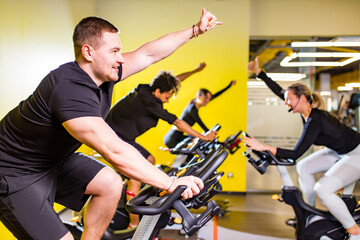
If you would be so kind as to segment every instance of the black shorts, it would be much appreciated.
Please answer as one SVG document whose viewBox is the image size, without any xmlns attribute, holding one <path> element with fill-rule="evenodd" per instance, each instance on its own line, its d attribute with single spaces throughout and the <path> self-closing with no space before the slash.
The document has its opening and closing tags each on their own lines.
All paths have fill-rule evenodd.
<svg viewBox="0 0 360 240">
<path fill-rule="evenodd" d="M 52 169 L 46 172 L 39 180 L 16 192 L 9 194 L 4 194 L 0 195 L 0 219 L 5 226 L 13 233 L 16 238 L 21 239 L 61 239 L 68 231 L 53 208 L 53 203 L 56 202 L 64 206 L 79 212 L 91 195 L 85 195 L 85 191 L 88 184 L 105 165 L 94 159 L 80 153 L 74 153 L 73 155 Z"/>
<path fill-rule="evenodd" d="M 144 158 L 146 159 L 152 154 L 146 150 L 146 149 L 136 142 L 134 141 L 129 141 L 128 143 L 137 149 Z"/>
</svg>

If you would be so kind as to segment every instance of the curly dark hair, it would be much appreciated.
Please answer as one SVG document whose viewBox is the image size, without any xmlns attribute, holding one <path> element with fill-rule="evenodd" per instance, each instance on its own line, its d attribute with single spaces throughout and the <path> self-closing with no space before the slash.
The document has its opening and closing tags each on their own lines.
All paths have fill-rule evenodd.
<svg viewBox="0 0 360 240">
<path fill-rule="evenodd" d="M 179 91 L 181 84 L 179 80 L 173 75 L 169 72 L 162 71 L 164 72 L 160 72 L 153 80 L 150 84 L 150 87 L 151 91 L 156 91 L 154 90 L 159 89 L 161 94 L 162 93 L 172 91 L 174 91 L 175 94 Z"/>
</svg>

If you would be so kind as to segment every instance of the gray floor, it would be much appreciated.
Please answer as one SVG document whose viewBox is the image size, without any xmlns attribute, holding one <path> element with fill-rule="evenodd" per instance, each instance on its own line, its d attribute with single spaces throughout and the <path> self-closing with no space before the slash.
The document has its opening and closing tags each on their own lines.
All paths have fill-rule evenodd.
<svg viewBox="0 0 360 240">
<path fill-rule="evenodd" d="M 285 224 L 285 220 L 293 216 L 292 209 L 285 204 L 272 199 L 272 194 L 254 193 L 250 193 L 246 194 L 240 195 L 221 194 L 214 197 L 215 200 L 220 200 L 229 199 L 229 213 L 227 213 L 223 216 L 218 218 L 218 234 L 217 236 L 219 240 L 232 240 L 236 239 L 241 240 L 277 240 L 294 239 L 295 230 Z M 214 239 L 213 231 L 214 229 L 214 223 L 210 221 L 193 236 L 189 237 L 181 234 L 179 232 L 180 227 L 178 226 L 162 230 L 160 234 L 163 239 L 203 239 L 207 240 Z"/>
<path fill-rule="evenodd" d="M 285 240 L 294 239 L 295 230 L 284 223 L 286 219 L 294 217 L 292 208 L 284 203 L 272 199 L 272 194 L 268 193 L 251 192 L 246 194 L 229 194 L 223 193 L 212 197 L 216 201 L 229 200 L 229 212 L 218 218 L 217 232 L 218 231 L 217 239 L 222 240 Z M 210 221 L 193 236 L 187 236 L 181 233 L 181 225 L 174 225 L 161 230 L 160 234 L 161 240 L 176 240 L 187 239 L 191 240 L 200 239 L 209 240 L 216 239 L 213 234 L 214 228 L 214 221 Z M 68 221 L 71 217 L 71 211 L 64 211 L 60 216 L 64 221 Z M 355 190 L 355 195 L 359 200 L 360 187 L 359 183 Z M 318 200 L 315 205 L 321 209 L 325 209 Z M 200 208 L 199 213 L 202 212 Z"/>
<path fill-rule="evenodd" d="M 272 199 L 272 195 L 267 193 L 249 193 L 245 194 L 222 194 L 216 195 L 213 199 L 218 201 L 229 200 L 229 212 L 218 218 L 218 223 L 217 228 L 218 234 L 217 236 L 219 240 L 232 240 L 236 239 L 253 240 L 277 240 L 294 239 L 294 229 L 284 224 L 285 220 L 293 216 L 292 209 L 285 204 Z M 174 225 L 165 229 L 160 232 L 160 236 L 162 240 L 169 239 L 203 239 L 207 240 L 214 239 L 214 224 L 212 220 L 192 236 L 187 236 L 181 233 L 181 225 Z M 71 211 L 64 211 L 60 216 L 64 222 L 68 222 L 72 215 Z M 202 209 L 199 210 L 199 214 L 202 210 Z"/>
</svg>

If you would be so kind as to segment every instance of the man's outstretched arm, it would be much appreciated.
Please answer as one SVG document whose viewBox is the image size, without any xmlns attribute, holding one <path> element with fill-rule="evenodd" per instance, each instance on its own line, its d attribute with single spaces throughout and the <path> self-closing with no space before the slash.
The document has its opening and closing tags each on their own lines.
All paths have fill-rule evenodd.
<svg viewBox="0 0 360 240">
<path fill-rule="evenodd" d="M 176 76 L 177 79 L 181 82 L 183 81 L 192 75 L 203 70 L 206 66 L 206 64 L 207 63 L 203 62 L 201 63 L 193 70 L 182 73 Z"/>
<path fill-rule="evenodd" d="M 137 49 L 133 51 L 122 54 L 124 58 L 123 71 L 121 80 L 124 79 L 144 69 L 150 65 L 159 61 L 171 55 L 174 51 L 194 37 L 202 34 L 212 29 L 217 25 L 221 25 L 223 23 L 218 21 L 214 15 L 202 8 L 202 14 L 198 23 L 192 27 L 179 31 L 168 34 L 153 41 L 147 43 L 143 45 Z"/>
</svg>

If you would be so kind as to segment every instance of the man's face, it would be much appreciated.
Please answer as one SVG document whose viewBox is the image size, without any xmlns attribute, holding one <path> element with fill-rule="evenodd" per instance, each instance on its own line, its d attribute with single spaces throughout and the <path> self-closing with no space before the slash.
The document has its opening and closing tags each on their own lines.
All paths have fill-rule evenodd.
<svg viewBox="0 0 360 240">
<path fill-rule="evenodd" d="M 118 74 L 120 64 L 124 63 L 124 59 L 121 53 L 122 47 L 119 37 L 117 33 L 103 32 L 102 43 L 98 49 L 93 49 L 92 55 L 93 63 L 93 70 L 96 77 L 103 82 L 112 81 L 116 81 L 119 79 Z"/>
<path fill-rule="evenodd" d="M 172 96 L 174 92 L 173 90 L 166 92 L 160 93 L 160 90 L 158 89 L 156 89 L 154 94 L 156 98 L 160 99 L 163 103 L 165 103 L 169 102 L 169 100 Z"/>
</svg>

